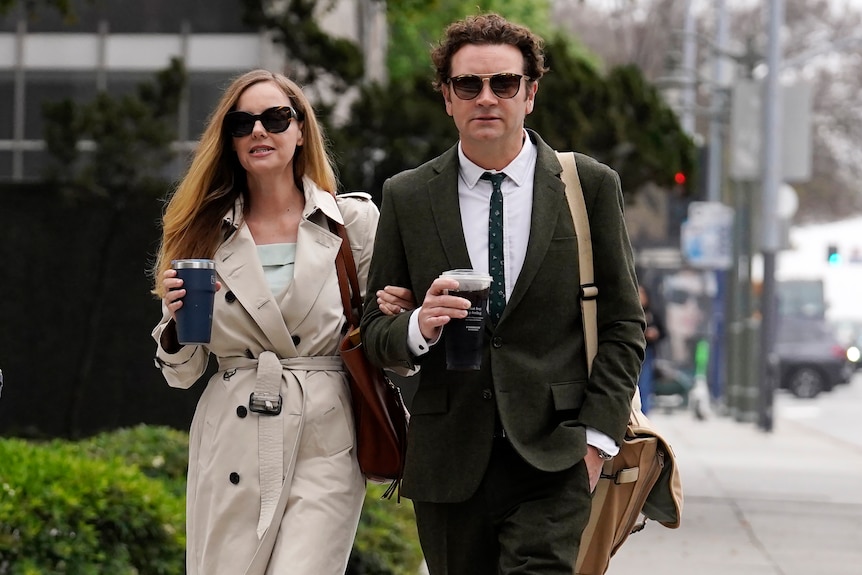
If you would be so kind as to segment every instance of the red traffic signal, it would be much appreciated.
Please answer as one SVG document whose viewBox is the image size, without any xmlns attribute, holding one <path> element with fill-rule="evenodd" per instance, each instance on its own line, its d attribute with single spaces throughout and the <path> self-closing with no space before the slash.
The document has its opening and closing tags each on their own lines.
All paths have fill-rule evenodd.
<svg viewBox="0 0 862 575">
<path fill-rule="evenodd" d="M 678 185 L 684 185 L 686 182 L 686 175 L 682 172 L 676 172 L 674 175 L 674 182 Z"/>
</svg>

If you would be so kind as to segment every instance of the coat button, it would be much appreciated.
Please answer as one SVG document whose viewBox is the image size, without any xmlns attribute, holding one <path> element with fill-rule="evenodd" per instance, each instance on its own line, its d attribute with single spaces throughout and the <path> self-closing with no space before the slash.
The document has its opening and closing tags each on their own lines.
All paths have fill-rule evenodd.
<svg viewBox="0 0 862 575">
<path fill-rule="evenodd" d="M 241 405 L 236 408 L 236 412 L 237 416 L 241 418 L 245 418 L 247 415 L 248 411 L 246 407 L 247 406 Z"/>
<path fill-rule="evenodd" d="M 495 348 L 501 348 L 503 344 L 502 339 L 501 337 L 497 336 L 492 339 L 492 346 Z"/>
<path fill-rule="evenodd" d="M 229 474 L 229 478 L 230 482 L 235 485 L 239 483 L 240 479 L 239 473 L 233 472 Z"/>
<path fill-rule="evenodd" d="M 299 345 L 301 340 L 301 337 L 297 335 L 293 335 L 295 336 L 292 336 L 292 341 L 295 346 Z"/>
<path fill-rule="evenodd" d="M 492 398 L 493 394 L 491 390 L 486 388 L 482 390 L 482 398 L 488 400 Z"/>
<path fill-rule="evenodd" d="M 232 291 L 228 291 L 225 295 L 225 299 L 227 303 L 234 303 L 237 299 L 235 295 Z"/>
</svg>

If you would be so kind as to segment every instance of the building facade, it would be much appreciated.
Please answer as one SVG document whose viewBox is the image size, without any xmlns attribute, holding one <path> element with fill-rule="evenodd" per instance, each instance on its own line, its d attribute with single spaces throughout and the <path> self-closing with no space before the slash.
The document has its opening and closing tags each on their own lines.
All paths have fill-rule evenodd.
<svg viewBox="0 0 862 575">
<path fill-rule="evenodd" d="M 34 18 L 24 16 L 24 0 L 19 0 L 19 6 L 0 18 L 0 181 L 39 180 L 48 160 L 43 137 L 42 103 L 66 98 L 82 103 L 91 101 L 101 90 L 116 96 L 132 92 L 138 83 L 152 79 L 155 72 L 166 68 L 174 56 L 183 59 L 188 75 L 188 86 L 179 111 L 177 149 L 182 152 L 191 149 L 202 131 L 208 115 L 232 77 L 251 68 L 260 67 L 284 72 L 286 64 L 282 48 L 273 43 L 268 32 L 243 25 L 241 0 L 72 0 L 74 21 L 64 21 L 60 14 L 42 9 Z M 385 78 L 386 31 L 385 2 L 374 0 L 337 0 L 329 11 L 320 14 L 321 26 L 331 34 L 356 41 L 365 55 L 366 78 L 380 80 Z"/>
</svg>

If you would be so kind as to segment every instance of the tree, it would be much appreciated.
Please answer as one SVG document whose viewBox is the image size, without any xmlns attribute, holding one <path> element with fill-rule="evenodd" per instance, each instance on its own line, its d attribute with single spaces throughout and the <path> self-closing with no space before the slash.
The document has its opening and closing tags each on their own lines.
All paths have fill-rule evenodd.
<svg viewBox="0 0 862 575">
<path fill-rule="evenodd" d="M 69 437 L 76 437 L 80 431 L 79 411 L 84 388 L 93 376 L 93 365 L 98 349 L 96 335 L 103 318 L 101 301 L 105 299 L 106 277 L 116 254 L 114 248 L 122 231 L 119 226 L 123 212 L 137 200 L 164 195 L 170 185 L 160 175 L 174 156 L 170 144 L 177 138 L 174 127 L 180 97 L 185 83 L 185 72 L 181 62 L 175 59 L 167 69 L 157 74 L 153 82 L 140 84 L 135 94 L 117 97 L 100 92 L 91 103 L 77 104 L 67 99 L 43 104 L 46 146 L 54 162 L 47 177 L 72 200 L 97 197 L 108 203 L 110 210 L 101 241 L 94 249 L 99 266 L 78 281 L 91 280 L 90 300 L 77 303 L 92 311 L 79 333 L 77 344 L 81 347 L 71 381 L 72 399 L 67 410 L 66 430 Z M 85 142 L 90 142 L 92 151 L 81 152 Z"/>
<path fill-rule="evenodd" d="M 283 46 L 292 68 L 286 72 L 301 85 L 312 85 L 324 80 L 329 89 L 339 95 L 361 80 L 364 68 L 362 55 L 357 45 L 349 40 L 331 36 L 320 28 L 318 14 L 332 9 L 335 0 L 286 0 L 277 4 L 266 0 L 241 0 L 244 10 L 244 22 L 249 25 L 262 27 L 274 33 L 274 41 Z"/>
<path fill-rule="evenodd" d="M 862 60 L 858 56 L 861 40 L 862 13 L 845 2 L 829 0 L 787 0 L 783 37 L 785 59 L 797 63 L 783 73 L 785 79 L 808 81 L 814 86 L 812 117 L 813 174 L 809 182 L 793 183 L 799 194 L 800 206 L 795 217 L 796 222 L 836 219 L 862 211 L 862 193 L 857 186 L 862 174 L 862 155 L 858 143 L 862 138 L 862 101 L 858 96 L 862 91 Z M 588 0 L 577 3 L 556 0 L 553 7 L 554 19 L 578 36 L 610 66 L 631 63 L 639 66 L 647 80 L 653 81 L 673 70 L 679 58 L 685 0 L 615 0 Z M 763 2 L 728 2 L 732 50 L 741 55 L 747 42 L 753 46 L 756 54 L 764 55 L 766 43 Z M 705 68 L 712 56 L 705 38 L 712 38 L 715 25 L 713 7 L 710 3 L 697 14 L 698 46 L 698 71 Z M 700 84 L 697 104 L 707 107 L 709 90 L 707 84 Z M 755 62 L 755 73 L 762 73 L 762 55 Z M 700 117 L 698 131 L 706 134 L 705 117 Z"/>
</svg>

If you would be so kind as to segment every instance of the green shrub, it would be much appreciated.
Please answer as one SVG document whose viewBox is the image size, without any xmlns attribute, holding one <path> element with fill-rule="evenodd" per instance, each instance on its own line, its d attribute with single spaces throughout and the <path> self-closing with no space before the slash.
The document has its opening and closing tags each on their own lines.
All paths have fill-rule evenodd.
<svg viewBox="0 0 862 575">
<path fill-rule="evenodd" d="M 74 443 L 57 440 L 46 444 L 0 438 L 0 575 L 168 575 L 184 573 L 185 521 L 185 489 L 188 460 L 188 434 L 165 427 L 141 425 L 100 434 Z M 422 560 L 411 501 L 380 500 L 386 486 L 369 484 L 347 575 L 415 575 Z"/>
<path fill-rule="evenodd" d="M 186 478 L 188 463 L 188 434 L 177 430 L 162 426 L 139 425 L 132 428 L 126 428 L 100 434 L 84 440 L 76 444 L 78 448 L 84 451 L 88 456 L 103 459 L 120 458 L 127 464 L 136 466 L 147 476 L 161 481 L 176 495 L 185 496 Z"/>
<path fill-rule="evenodd" d="M 15 439 L 0 439 L 0 575 L 181 575 L 184 571 L 184 501 L 170 493 L 162 484 L 143 475 L 136 467 L 127 465 L 119 459 L 96 459 L 86 456 L 78 446 L 58 442 L 42 445 Z"/>
<path fill-rule="evenodd" d="M 410 575 L 416 574 L 423 558 L 416 528 L 412 503 L 409 499 L 394 500 L 382 500 L 381 496 L 387 487 L 369 483 L 354 546 L 354 551 L 348 571 L 348 575 Z"/>
</svg>

